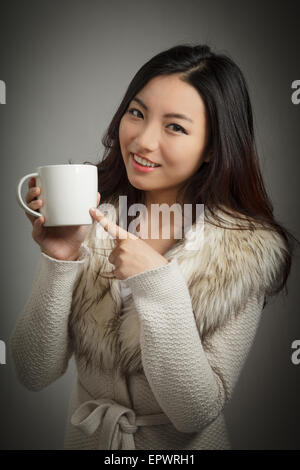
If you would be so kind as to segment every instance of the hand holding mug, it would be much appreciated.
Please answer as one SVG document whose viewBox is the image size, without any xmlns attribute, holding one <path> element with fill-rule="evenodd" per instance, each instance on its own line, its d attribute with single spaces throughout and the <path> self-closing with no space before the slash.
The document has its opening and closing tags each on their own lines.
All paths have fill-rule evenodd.
<svg viewBox="0 0 300 470">
<path fill-rule="evenodd" d="M 51 257 L 61 260 L 76 260 L 79 255 L 81 245 L 85 238 L 88 228 L 94 221 L 89 213 L 89 208 L 99 205 L 100 195 L 98 191 L 98 174 L 96 165 L 70 165 L 51 165 L 38 167 L 36 173 L 31 173 L 21 178 L 17 186 L 17 202 L 25 212 L 32 225 L 32 236 L 43 252 Z M 30 178 L 25 202 L 21 194 L 22 184 Z"/>
<path fill-rule="evenodd" d="M 45 219 L 43 215 L 36 217 L 27 213 L 26 214 L 32 225 L 32 238 L 40 247 L 42 252 L 53 258 L 61 260 L 70 261 L 76 260 L 79 255 L 80 247 L 85 238 L 89 225 L 81 225 L 49 227 L 44 227 L 44 223 Z M 28 205 L 28 207 L 34 210 L 38 210 L 44 203 L 43 199 L 37 199 L 37 196 L 41 196 L 41 188 L 36 185 L 35 177 L 29 181 L 28 188 L 29 188 L 25 199 Z M 99 205 L 101 197 L 99 191 L 97 194 L 97 206 Z"/>
</svg>

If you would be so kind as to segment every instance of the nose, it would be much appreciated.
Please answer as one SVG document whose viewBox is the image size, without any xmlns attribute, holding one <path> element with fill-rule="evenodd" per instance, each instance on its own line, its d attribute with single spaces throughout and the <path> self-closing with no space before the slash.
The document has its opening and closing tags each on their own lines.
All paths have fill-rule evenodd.
<svg viewBox="0 0 300 470">
<path fill-rule="evenodd" d="M 146 154 L 154 151 L 158 148 L 159 144 L 159 140 L 160 132 L 158 128 L 154 124 L 150 125 L 150 124 L 146 125 L 146 123 L 138 132 L 136 139 L 135 138 L 137 148 L 139 148 L 141 154 Z"/>
</svg>

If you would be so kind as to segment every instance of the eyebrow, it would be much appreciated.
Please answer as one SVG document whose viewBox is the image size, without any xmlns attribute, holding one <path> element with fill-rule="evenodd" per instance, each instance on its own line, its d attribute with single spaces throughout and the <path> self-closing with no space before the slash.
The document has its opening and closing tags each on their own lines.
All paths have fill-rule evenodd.
<svg viewBox="0 0 300 470">
<path fill-rule="evenodd" d="M 193 120 L 185 115 L 184 114 L 176 113 L 166 113 L 168 114 L 164 114 L 163 117 L 172 117 L 186 120 L 191 122 L 192 124 L 193 122 Z M 141 105 L 144 109 L 148 111 L 148 107 L 145 104 L 140 98 L 136 97 L 135 97 L 131 100 L 134 101 L 135 101 Z"/>
</svg>

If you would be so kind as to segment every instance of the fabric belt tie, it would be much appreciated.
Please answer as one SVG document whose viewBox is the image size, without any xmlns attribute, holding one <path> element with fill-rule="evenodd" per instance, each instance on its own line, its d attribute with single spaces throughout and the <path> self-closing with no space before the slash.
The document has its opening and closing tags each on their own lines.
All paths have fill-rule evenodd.
<svg viewBox="0 0 300 470">
<path fill-rule="evenodd" d="M 105 398 L 90 400 L 83 403 L 76 409 L 71 418 L 71 424 L 78 428 L 87 435 L 90 436 L 97 430 L 100 425 L 99 449 L 108 450 L 135 450 L 134 434 L 137 430 L 139 426 L 147 426 L 165 424 L 171 424 L 169 419 L 164 413 L 140 416 L 136 416 L 135 412 L 131 409 L 121 405 L 111 399 Z"/>
</svg>

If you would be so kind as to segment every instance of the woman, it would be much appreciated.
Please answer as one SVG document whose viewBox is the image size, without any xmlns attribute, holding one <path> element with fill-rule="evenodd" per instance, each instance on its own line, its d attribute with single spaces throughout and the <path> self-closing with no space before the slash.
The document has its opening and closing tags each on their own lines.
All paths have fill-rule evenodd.
<svg viewBox="0 0 300 470">
<path fill-rule="evenodd" d="M 214 53 L 205 45 L 179 45 L 156 55 L 139 70 L 131 82 L 103 140 L 106 150 L 98 169 L 102 211 L 89 210 L 95 222 L 89 227 L 44 228 L 44 217 L 34 219 L 26 213 L 33 225 L 33 238 L 41 246 L 41 259 L 30 297 L 12 335 L 12 352 L 19 379 L 29 390 L 40 390 L 64 375 L 71 355 L 75 356 L 77 371 L 70 404 L 65 443 L 65 449 L 230 449 L 223 409 L 230 399 L 254 339 L 263 308 L 270 297 L 280 292 L 286 285 L 291 266 L 293 236 L 274 219 L 272 206 L 265 189 L 255 148 L 251 106 L 245 80 L 238 66 L 228 56 Z M 170 237 L 162 237 L 163 222 L 154 216 L 156 204 L 184 209 L 178 224 L 170 222 Z M 120 196 L 127 196 L 127 207 L 142 203 L 151 224 L 145 225 L 145 211 L 133 229 L 133 213 L 124 221 L 124 211 L 120 206 Z M 177 229 L 185 224 L 184 204 L 192 204 L 192 224 L 181 239 L 177 237 Z M 27 196 L 29 207 L 37 210 L 43 203 L 35 199 L 40 191 L 32 180 Z M 204 204 L 204 224 L 198 224 L 197 205 Z M 159 230 L 159 238 L 152 237 L 153 224 Z"/>
</svg>

